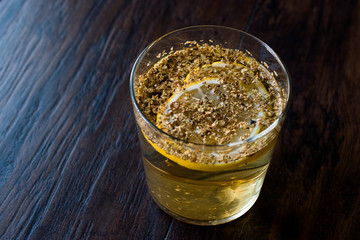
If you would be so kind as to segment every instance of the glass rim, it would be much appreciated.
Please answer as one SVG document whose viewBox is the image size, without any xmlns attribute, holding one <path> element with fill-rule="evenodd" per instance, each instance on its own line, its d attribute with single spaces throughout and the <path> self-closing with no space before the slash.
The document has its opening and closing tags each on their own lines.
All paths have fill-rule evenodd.
<svg viewBox="0 0 360 240">
<path fill-rule="evenodd" d="M 171 139 L 186 144 L 191 144 L 199 146 L 210 147 L 231 147 L 248 143 L 254 142 L 259 139 L 265 136 L 274 129 L 285 116 L 287 111 L 289 107 L 291 95 L 291 85 L 290 76 L 286 67 L 283 63 L 280 58 L 274 50 L 264 42 L 258 38 L 244 31 L 229 27 L 217 25 L 197 25 L 178 29 L 165 34 L 155 40 L 146 47 L 139 55 L 135 61 L 131 71 L 130 78 L 130 87 L 131 99 L 136 109 L 140 115 L 151 128 L 157 132 L 165 135 Z M 287 81 L 287 88 L 288 92 L 286 102 L 280 114 L 276 120 L 269 126 L 264 130 L 252 137 L 250 137 L 235 143 L 219 144 L 208 144 L 196 143 L 177 138 L 168 133 L 165 132 L 157 127 L 149 120 L 144 115 L 139 107 L 135 97 L 134 86 L 134 78 L 135 72 L 139 63 L 149 50 L 155 45 L 163 39 L 169 36 L 183 31 L 200 29 L 199 30 L 207 29 L 205 28 L 214 29 L 222 29 L 237 32 L 253 39 L 259 43 L 266 48 L 266 49 L 276 60 L 285 73 Z"/>
</svg>

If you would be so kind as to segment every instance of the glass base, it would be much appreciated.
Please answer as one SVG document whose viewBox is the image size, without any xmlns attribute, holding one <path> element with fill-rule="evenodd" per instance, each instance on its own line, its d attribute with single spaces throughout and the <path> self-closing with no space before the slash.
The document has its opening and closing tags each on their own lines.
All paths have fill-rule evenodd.
<svg viewBox="0 0 360 240">
<path fill-rule="evenodd" d="M 195 225 L 204 226 L 211 226 L 223 224 L 234 220 L 240 217 L 246 213 L 254 204 L 258 198 L 259 194 L 256 194 L 248 203 L 248 204 L 237 213 L 229 217 L 223 219 L 213 220 L 204 220 L 190 219 L 179 215 L 171 211 L 164 206 L 158 202 L 154 196 L 152 196 L 152 198 L 159 208 L 169 215 L 178 220 L 186 223 Z"/>
</svg>

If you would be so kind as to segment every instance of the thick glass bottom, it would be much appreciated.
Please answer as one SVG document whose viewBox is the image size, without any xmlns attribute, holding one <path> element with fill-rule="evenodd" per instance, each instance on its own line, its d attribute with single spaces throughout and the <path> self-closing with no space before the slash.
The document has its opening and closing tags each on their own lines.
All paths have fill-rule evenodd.
<svg viewBox="0 0 360 240">
<path fill-rule="evenodd" d="M 257 195 L 252 198 L 248 203 L 248 204 L 243 207 L 239 212 L 231 216 L 222 219 L 212 220 L 202 220 L 190 219 L 177 214 L 171 211 L 164 206 L 158 202 L 154 196 L 152 196 L 154 201 L 160 209 L 161 209 L 166 213 L 176 219 L 183 222 L 195 225 L 204 226 L 211 226 L 223 224 L 234 220 L 240 217 L 246 213 L 255 203 L 259 195 L 258 193 Z"/>
</svg>

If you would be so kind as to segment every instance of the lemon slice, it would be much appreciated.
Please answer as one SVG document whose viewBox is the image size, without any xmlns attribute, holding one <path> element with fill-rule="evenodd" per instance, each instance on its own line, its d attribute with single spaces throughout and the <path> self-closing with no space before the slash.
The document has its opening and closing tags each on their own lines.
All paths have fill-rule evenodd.
<svg viewBox="0 0 360 240">
<path fill-rule="evenodd" d="M 244 134 L 248 137 L 253 137 L 261 131 L 262 126 L 257 122 L 248 129 L 239 128 L 232 137 L 227 151 L 204 150 L 203 148 L 201 152 L 196 152 L 193 147 L 188 147 L 183 142 L 179 143 L 169 138 L 164 140 L 158 139 L 150 140 L 145 133 L 143 134 L 146 139 L 157 152 L 181 166 L 194 170 L 209 171 L 216 171 L 229 170 L 247 163 L 248 159 L 244 151 L 248 146 L 244 141 Z M 194 113 L 190 111 L 184 114 L 181 110 L 184 106 L 188 109 L 200 111 L 197 107 L 197 102 L 211 102 L 217 107 L 222 105 L 220 96 L 224 91 L 224 80 L 206 73 L 202 80 L 195 82 L 189 82 L 189 74 L 185 80 L 188 83 L 180 89 L 177 89 L 167 101 L 165 105 L 159 109 L 156 120 L 156 126 L 171 135 L 173 135 L 168 125 L 176 121 L 185 119 L 189 120 L 189 124 L 191 124 L 191 115 Z M 195 127 L 190 135 L 185 140 L 186 142 L 213 145 L 220 145 L 215 141 L 216 137 L 226 137 L 227 132 L 221 132 L 221 126 L 212 130 L 216 133 L 215 137 L 202 137 L 201 132 L 202 128 Z M 248 91 L 255 89 L 259 93 L 263 95 L 267 93 L 266 89 L 260 81 L 244 87 Z M 201 68 L 213 67 L 211 68 L 221 68 L 225 69 L 229 64 L 220 62 L 215 62 L 210 65 L 205 65 Z M 253 74 L 249 69 L 240 64 L 231 64 L 236 66 L 237 70 L 248 71 Z M 185 152 L 190 152 L 201 157 L 187 159 Z M 254 121 L 245 117 L 239 117 L 239 122 Z M 257 115 L 258 118 L 263 118 L 265 113 L 260 110 Z M 208 158 L 206 162 L 201 159 L 205 154 Z M 200 70 L 196 69 L 194 74 L 199 74 Z M 240 150 L 238 146 L 244 146 Z M 230 162 L 226 159 L 232 159 Z"/>
<path fill-rule="evenodd" d="M 214 97 L 212 92 L 205 89 L 205 85 L 220 85 L 221 83 L 219 79 L 215 78 L 204 78 L 203 80 L 198 82 L 189 84 L 184 87 L 185 90 L 179 90 L 172 95 L 166 103 L 170 104 L 176 101 L 182 97 L 187 93 L 192 95 L 191 97 L 194 99 L 200 100 L 206 96 L 209 98 L 213 98 Z"/>
<path fill-rule="evenodd" d="M 218 79 L 214 78 L 205 78 L 201 81 L 197 82 L 188 84 L 180 90 L 176 91 L 168 100 L 166 106 L 160 110 L 157 116 L 156 124 L 159 129 L 164 129 L 163 125 L 167 122 L 171 122 L 174 120 L 167 118 L 163 119 L 163 114 L 171 110 L 170 109 L 171 104 L 182 101 L 202 101 L 206 97 L 208 100 L 219 101 L 218 97 L 213 91 L 208 89 L 208 86 L 215 85 L 221 86 L 222 82 Z M 235 145 L 242 141 L 241 137 L 247 133 L 249 137 L 253 137 L 260 132 L 261 128 L 261 124 L 256 124 L 254 128 L 250 131 L 240 131 L 236 134 L 238 138 L 234 137 L 231 143 L 233 145 Z M 197 143 L 204 143 L 198 136 L 194 134 L 192 138 L 186 139 L 186 141 Z M 260 82 L 259 93 L 266 93 L 266 90 Z M 264 117 L 264 112 L 260 110 L 257 116 L 259 118 Z M 212 142 L 207 142 L 207 144 L 219 144 Z M 249 119 L 241 119 L 245 121 L 249 121 Z M 255 87 L 258 87 L 257 83 Z"/>
</svg>

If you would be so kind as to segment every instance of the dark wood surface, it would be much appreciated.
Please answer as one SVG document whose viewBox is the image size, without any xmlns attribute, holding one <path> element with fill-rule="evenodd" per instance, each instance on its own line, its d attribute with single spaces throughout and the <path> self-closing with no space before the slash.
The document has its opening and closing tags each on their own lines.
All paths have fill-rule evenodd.
<svg viewBox="0 0 360 240">
<path fill-rule="evenodd" d="M 267 0 L 232 1 L 228 0 L 196 1 L 192 0 L 174 1 L 148 0 L 66 0 L 60 1 L 18 0 L 0 2 L 0 239 L 360 239 L 360 66 L 360 1 L 302 0 L 287 1 Z M 192 226 L 173 219 L 156 207 L 147 190 L 129 92 L 129 74 L 137 55 L 152 41 L 171 30 L 197 24 L 225 25 L 247 31 L 268 43 L 280 56 L 287 66 L 292 79 L 293 88 L 292 103 L 259 199 L 249 212 L 234 222 L 214 227 Z"/>
</svg>

